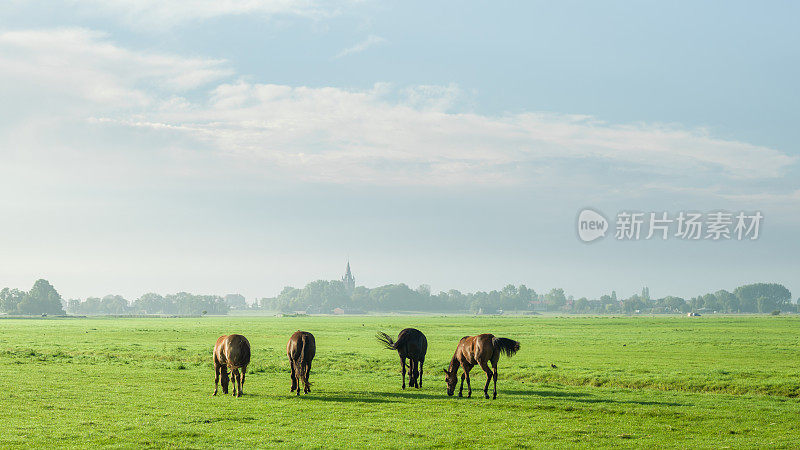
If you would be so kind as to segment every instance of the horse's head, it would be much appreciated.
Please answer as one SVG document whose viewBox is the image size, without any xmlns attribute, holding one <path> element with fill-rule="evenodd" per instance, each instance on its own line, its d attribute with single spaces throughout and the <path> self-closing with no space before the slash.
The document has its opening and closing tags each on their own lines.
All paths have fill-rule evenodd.
<svg viewBox="0 0 800 450">
<path fill-rule="evenodd" d="M 443 370 L 446 375 L 447 392 L 448 396 L 453 396 L 457 382 L 457 368 L 451 372 L 446 369 Z"/>
<path fill-rule="evenodd" d="M 220 383 L 222 388 L 223 394 L 228 394 L 229 380 L 229 375 L 227 370 L 228 369 L 223 366 L 220 370 Z"/>
</svg>

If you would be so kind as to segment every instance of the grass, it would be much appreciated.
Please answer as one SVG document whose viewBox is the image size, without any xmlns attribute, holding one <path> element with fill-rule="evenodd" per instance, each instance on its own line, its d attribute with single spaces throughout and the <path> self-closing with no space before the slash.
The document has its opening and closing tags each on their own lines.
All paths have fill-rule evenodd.
<svg viewBox="0 0 800 450">
<path fill-rule="evenodd" d="M 247 317 L 0 320 L 0 386 L 2 393 L 0 447 L 51 446 L 183 447 L 387 447 L 577 447 L 616 446 L 643 447 L 796 447 L 800 430 L 800 317 L 633 317 L 513 317 L 353 316 L 349 317 Z M 473 398 L 447 398 L 442 372 L 461 336 L 483 332 L 518 339 L 523 347 L 515 357 L 499 359 L 498 400 L 484 400 L 480 391 L 485 379 L 479 370 L 473 372 Z M 213 397 L 212 347 L 219 334 L 242 333 L 251 341 L 253 356 L 243 398 Z M 378 329 L 395 335 L 405 326 L 415 326 L 427 334 L 429 345 L 423 389 L 401 389 L 397 354 L 379 347 L 373 336 Z M 285 345 L 291 333 L 299 328 L 315 334 L 318 349 L 312 370 L 312 394 L 298 398 L 291 395 Z"/>
</svg>

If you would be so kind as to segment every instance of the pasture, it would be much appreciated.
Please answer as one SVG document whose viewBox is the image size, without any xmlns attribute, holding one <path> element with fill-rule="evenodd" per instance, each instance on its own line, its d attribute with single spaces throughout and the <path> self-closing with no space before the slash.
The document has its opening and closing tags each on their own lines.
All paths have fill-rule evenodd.
<svg viewBox="0 0 800 450">
<path fill-rule="evenodd" d="M 176 318 L 0 319 L 1 447 L 60 446 L 179 447 L 183 448 L 288 446 L 293 447 L 414 446 L 565 447 L 623 446 L 736 447 L 797 447 L 800 425 L 800 317 L 485 317 L 457 316 L 233 317 Z M 443 372 L 462 336 L 485 332 L 521 341 L 521 350 L 512 358 L 500 357 L 497 400 L 484 400 L 481 392 L 485 377 L 479 369 L 473 372 L 473 398 L 447 397 Z M 240 332 L 252 343 L 252 357 L 242 397 L 212 396 L 214 374 L 211 354 L 218 335 Z M 401 389 L 398 353 L 383 348 L 375 339 L 376 330 L 395 335 L 409 325 L 424 331 L 429 343 L 422 389 Z M 314 333 L 318 350 L 312 368 L 310 395 L 292 396 L 285 342 L 298 328 Z"/>
</svg>

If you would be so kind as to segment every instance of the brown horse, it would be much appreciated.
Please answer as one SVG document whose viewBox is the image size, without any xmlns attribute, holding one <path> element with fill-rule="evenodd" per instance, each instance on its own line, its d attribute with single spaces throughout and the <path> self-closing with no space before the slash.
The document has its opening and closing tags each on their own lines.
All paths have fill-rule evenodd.
<svg viewBox="0 0 800 450">
<path fill-rule="evenodd" d="M 393 341 L 388 334 L 378 331 L 377 340 L 384 344 L 387 349 L 396 350 L 398 353 L 401 361 L 402 379 L 402 389 L 405 389 L 406 357 L 410 360 L 409 369 L 409 387 L 421 388 L 422 382 L 423 367 L 427 349 L 427 341 L 425 335 L 419 330 L 412 328 L 406 328 L 401 331 L 398 336 L 397 341 Z"/>
<path fill-rule="evenodd" d="M 224 335 L 218 338 L 214 349 L 213 358 L 215 370 L 215 387 L 213 395 L 217 395 L 218 386 L 221 378 L 223 394 L 227 394 L 229 380 L 227 368 L 230 368 L 233 379 L 233 395 L 239 397 L 243 394 L 243 385 L 245 381 L 246 369 L 250 361 L 251 353 L 249 341 L 243 336 L 236 334 Z"/>
<path fill-rule="evenodd" d="M 300 394 L 299 380 L 303 382 L 304 388 L 303 390 L 305 394 L 310 393 L 310 388 L 311 384 L 309 378 L 312 361 L 315 355 L 316 346 L 314 337 L 311 333 L 297 330 L 291 337 L 287 345 L 287 354 L 290 360 L 292 385 L 291 392 L 296 392 L 296 396 Z"/>
<path fill-rule="evenodd" d="M 497 364 L 501 353 L 505 353 L 509 357 L 514 355 L 520 348 L 520 343 L 511 339 L 503 338 L 498 338 L 491 334 L 481 334 L 476 336 L 465 336 L 460 341 L 448 369 L 445 369 L 448 397 L 453 395 L 457 381 L 457 374 L 459 366 L 464 370 L 461 376 L 461 384 L 458 396 L 462 398 L 464 381 L 466 377 L 468 389 L 468 397 L 471 397 L 471 388 L 469 375 L 470 371 L 475 365 L 479 365 L 487 375 L 487 379 L 484 389 L 485 398 L 489 399 L 488 390 L 489 383 L 494 379 L 494 387 L 493 400 L 497 395 L 496 385 L 498 373 Z M 490 361 L 494 371 L 487 366 Z"/>
</svg>

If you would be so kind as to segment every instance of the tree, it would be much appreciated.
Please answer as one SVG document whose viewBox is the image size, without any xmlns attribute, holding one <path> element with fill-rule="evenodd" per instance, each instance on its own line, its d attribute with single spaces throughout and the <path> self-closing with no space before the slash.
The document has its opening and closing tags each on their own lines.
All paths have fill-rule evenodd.
<svg viewBox="0 0 800 450">
<path fill-rule="evenodd" d="M 715 294 L 705 294 L 703 298 L 704 307 L 709 310 L 718 311 L 722 309 L 722 307 L 717 298 Z"/>
<path fill-rule="evenodd" d="M 690 299 L 690 305 L 693 312 L 695 312 L 700 309 L 704 308 L 704 300 L 702 296 L 697 296 L 699 297 L 694 297 Z"/>
<path fill-rule="evenodd" d="M 566 298 L 564 294 L 564 290 L 561 288 L 553 288 L 549 293 L 545 295 L 545 301 L 550 307 L 558 308 L 566 304 Z"/>
<path fill-rule="evenodd" d="M 64 315 L 65 313 L 62 306 L 60 294 L 55 289 L 47 280 L 39 279 L 34 284 L 30 291 L 24 297 L 18 305 L 18 312 L 25 314 L 51 314 Z"/>
<path fill-rule="evenodd" d="M 166 308 L 166 303 L 164 297 L 155 293 L 146 293 L 134 302 L 133 309 L 144 314 L 151 314 L 164 313 Z"/>
<path fill-rule="evenodd" d="M 101 301 L 100 312 L 104 314 L 114 314 L 118 315 L 125 314 L 129 312 L 130 307 L 127 300 L 121 296 L 117 295 L 106 295 Z"/>
<path fill-rule="evenodd" d="M 765 296 L 760 296 L 756 301 L 758 313 L 765 313 L 770 312 L 775 310 L 775 302 L 771 299 Z"/>
<path fill-rule="evenodd" d="M 80 314 L 81 308 L 81 303 L 80 299 L 70 299 L 67 303 L 67 307 L 66 309 L 69 314 Z"/>
<path fill-rule="evenodd" d="M 639 295 L 634 294 L 634 295 L 623 301 L 623 308 L 624 312 L 628 314 L 632 314 L 638 310 L 644 309 L 644 304 L 641 299 Z"/>
<path fill-rule="evenodd" d="M 531 301 L 536 298 L 536 292 L 533 290 L 526 287 L 528 286 L 521 284 L 518 290 L 518 301 L 520 308 L 518 309 L 530 309 L 531 305 L 530 304 Z"/>
<path fill-rule="evenodd" d="M 774 283 L 755 283 L 738 287 L 734 290 L 734 294 L 739 300 L 741 310 L 745 312 L 761 312 L 759 306 L 759 298 L 764 297 L 763 306 L 771 305 L 775 309 L 783 309 L 791 299 L 791 293 L 787 288 L 780 284 Z"/>
<path fill-rule="evenodd" d="M 224 298 L 227 305 L 233 309 L 246 309 L 247 305 L 245 297 L 240 294 L 227 294 Z"/>
<path fill-rule="evenodd" d="M 659 303 L 666 307 L 668 311 L 673 312 L 687 312 L 688 306 L 686 302 L 683 298 L 672 296 L 667 296 L 659 301 Z"/>
<path fill-rule="evenodd" d="M 589 310 L 589 308 L 590 304 L 587 298 L 583 297 L 582 297 L 575 302 L 574 307 L 575 311 L 581 313 L 590 311 Z"/>
<path fill-rule="evenodd" d="M 15 289 L 3 288 L 0 292 L 0 311 L 12 314 L 18 312 L 18 305 L 20 304 L 27 294 L 19 289 Z"/>
<path fill-rule="evenodd" d="M 733 294 L 725 290 L 720 290 L 714 293 L 718 303 L 725 312 L 739 312 L 739 302 L 737 297 Z"/>
</svg>

